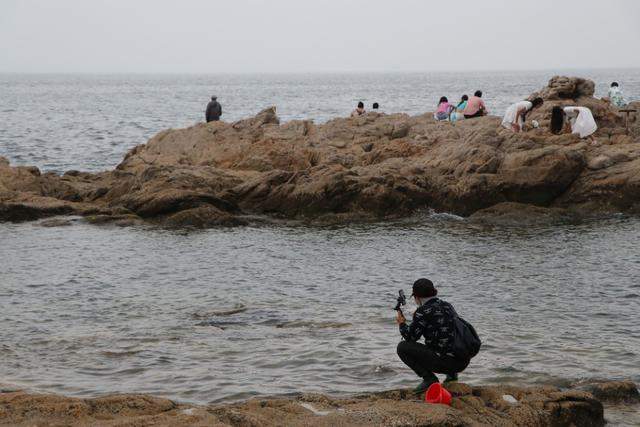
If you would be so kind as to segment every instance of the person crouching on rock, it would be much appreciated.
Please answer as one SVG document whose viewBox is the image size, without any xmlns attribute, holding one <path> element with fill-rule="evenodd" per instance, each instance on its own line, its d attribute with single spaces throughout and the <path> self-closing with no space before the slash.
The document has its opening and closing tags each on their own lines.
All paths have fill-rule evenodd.
<svg viewBox="0 0 640 427">
<path fill-rule="evenodd" d="M 220 117 L 222 114 L 222 109 L 221 105 L 217 100 L 217 96 L 212 96 L 210 101 L 207 106 L 205 114 L 206 120 L 207 123 L 213 121 L 219 121 Z"/>
<path fill-rule="evenodd" d="M 413 296 L 418 307 L 414 313 L 412 321 L 409 326 L 400 310 L 397 315 L 397 321 L 403 340 L 397 346 L 398 357 L 423 380 L 414 390 L 418 394 L 428 389 L 431 384 L 438 382 L 438 378 L 434 373 L 446 374 L 445 382 L 457 381 L 459 373 L 463 371 L 469 364 L 470 359 L 460 360 L 453 355 L 454 325 L 454 317 L 456 313 L 452 305 L 438 298 L 437 291 L 431 281 L 425 278 L 420 278 L 413 285 Z M 422 337 L 426 340 L 424 344 L 417 341 Z"/>
<path fill-rule="evenodd" d="M 597 125 L 590 109 L 586 107 L 574 106 L 562 107 L 558 106 L 554 106 L 551 113 L 550 129 L 552 133 L 556 134 L 565 133 L 571 133 L 579 135 L 581 139 L 589 137 L 593 144 L 595 142 L 593 135 L 597 129 Z"/>
<path fill-rule="evenodd" d="M 511 129 L 515 132 L 519 132 L 523 130 L 526 117 L 529 112 L 543 104 L 543 98 L 538 97 L 530 101 L 521 101 L 513 104 L 507 109 L 502 122 L 502 126 L 507 129 Z"/>
<path fill-rule="evenodd" d="M 359 102 L 356 109 L 351 113 L 351 117 L 357 117 L 362 115 L 365 114 L 366 111 L 365 111 L 363 102 Z"/>
<path fill-rule="evenodd" d="M 455 108 L 449 103 L 447 97 L 442 96 L 438 104 L 436 112 L 434 114 L 434 118 L 438 121 L 442 121 L 449 120 L 450 115 L 451 111 Z"/>
</svg>

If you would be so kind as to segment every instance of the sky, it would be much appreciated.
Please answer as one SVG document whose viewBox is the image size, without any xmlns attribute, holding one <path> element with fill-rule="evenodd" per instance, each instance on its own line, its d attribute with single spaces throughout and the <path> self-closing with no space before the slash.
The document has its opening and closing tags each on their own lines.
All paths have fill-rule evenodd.
<svg viewBox="0 0 640 427">
<path fill-rule="evenodd" d="M 142 0 L 0 0 L 0 72 L 175 73 L 350 72 L 497 70 L 540 70 L 564 68 L 640 68 L 640 0 L 468 0 L 446 1 L 420 0 Z"/>
</svg>

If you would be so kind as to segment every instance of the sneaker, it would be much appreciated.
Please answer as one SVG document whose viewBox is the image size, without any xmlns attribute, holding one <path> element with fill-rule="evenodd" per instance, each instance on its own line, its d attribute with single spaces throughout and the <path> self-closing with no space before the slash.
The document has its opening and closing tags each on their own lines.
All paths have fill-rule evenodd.
<svg viewBox="0 0 640 427">
<path fill-rule="evenodd" d="M 459 381 L 458 380 L 458 374 L 456 373 L 452 374 L 447 374 L 446 379 L 445 377 L 444 383 L 455 382 Z"/>
<path fill-rule="evenodd" d="M 437 383 L 439 382 L 437 378 L 426 378 L 413 390 L 415 394 L 417 394 L 424 393 L 432 384 Z"/>
</svg>

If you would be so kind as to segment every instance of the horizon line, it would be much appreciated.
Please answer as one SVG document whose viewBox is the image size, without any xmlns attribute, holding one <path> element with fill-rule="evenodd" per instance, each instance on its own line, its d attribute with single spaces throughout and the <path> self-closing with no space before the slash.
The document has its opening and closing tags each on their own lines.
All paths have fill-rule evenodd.
<svg viewBox="0 0 640 427">
<path fill-rule="evenodd" d="M 533 68 L 529 69 L 525 68 L 486 69 L 464 70 L 465 71 L 443 69 L 435 70 L 343 70 L 293 71 L 217 71 L 213 72 L 199 71 L 89 71 L 14 71 L 0 70 L 0 74 L 7 75 L 125 75 L 217 75 L 221 76 L 230 75 L 299 75 L 303 74 L 310 75 L 353 74 L 432 74 L 451 73 L 460 74 L 487 73 L 494 72 L 498 73 L 511 72 L 546 72 L 569 71 L 618 71 L 622 70 L 629 71 L 640 71 L 640 66 L 621 66 L 619 67 L 564 67 L 542 68 Z"/>
</svg>

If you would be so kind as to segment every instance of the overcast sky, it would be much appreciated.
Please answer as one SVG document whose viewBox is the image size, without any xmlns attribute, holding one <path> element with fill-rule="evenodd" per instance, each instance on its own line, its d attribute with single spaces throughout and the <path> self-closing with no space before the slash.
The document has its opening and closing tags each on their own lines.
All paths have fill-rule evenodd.
<svg viewBox="0 0 640 427">
<path fill-rule="evenodd" d="M 640 0 L 634 0 L 439 0 L 180 0 L 0 0 L 0 72 L 275 72 L 494 70 L 611 67 L 640 67 Z"/>
</svg>

